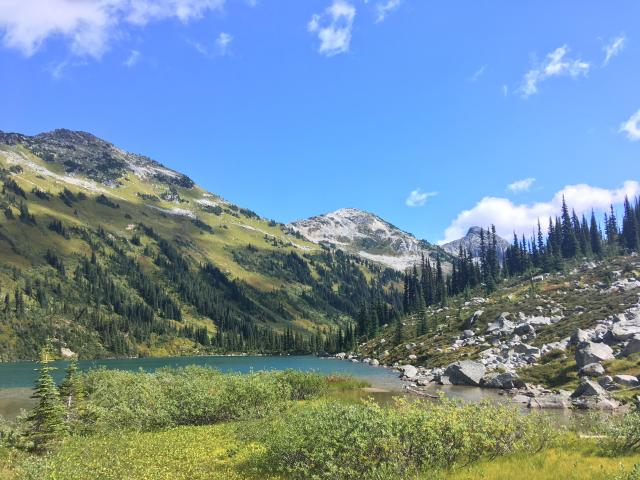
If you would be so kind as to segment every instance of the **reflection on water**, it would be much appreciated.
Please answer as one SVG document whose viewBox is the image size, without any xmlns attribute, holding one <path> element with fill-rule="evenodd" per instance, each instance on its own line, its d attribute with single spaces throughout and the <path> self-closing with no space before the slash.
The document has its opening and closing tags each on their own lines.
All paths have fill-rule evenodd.
<svg viewBox="0 0 640 480">
<path fill-rule="evenodd" d="M 35 405 L 35 401 L 30 398 L 32 390 L 28 388 L 11 388 L 7 389 L 0 389 L 0 416 L 11 421 L 17 417 L 22 409 L 28 410 Z"/>
</svg>

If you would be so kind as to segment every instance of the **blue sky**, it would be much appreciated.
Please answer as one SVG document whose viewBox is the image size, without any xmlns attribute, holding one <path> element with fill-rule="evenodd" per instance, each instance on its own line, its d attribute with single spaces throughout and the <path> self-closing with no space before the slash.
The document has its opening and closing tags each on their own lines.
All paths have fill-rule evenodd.
<svg viewBox="0 0 640 480">
<path fill-rule="evenodd" d="M 528 229 L 537 217 L 556 212 L 563 192 L 580 211 L 603 206 L 639 192 L 640 105 L 640 2 L 561 1 L 557 2 L 382 0 L 156 0 L 0 0 L 0 88 L 3 93 L 0 129 L 31 134 L 62 127 L 89 131 L 133 152 L 145 154 L 193 177 L 200 185 L 266 217 L 286 222 L 347 206 L 372 211 L 400 227 L 430 241 L 455 238 L 472 224 L 496 223 L 501 234 Z"/>
</svg>

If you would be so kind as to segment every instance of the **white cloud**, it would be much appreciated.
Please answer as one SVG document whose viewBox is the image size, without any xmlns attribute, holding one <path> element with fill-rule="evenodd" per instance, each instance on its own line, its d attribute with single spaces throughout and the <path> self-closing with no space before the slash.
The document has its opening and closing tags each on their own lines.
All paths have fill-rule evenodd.
<svg viewBox="0 0 640 480">
<path fill-rule="evenodd" d="M 603 47 L 605 54 L 604 65 L 607 65 L 610 60 L 614 57 L 618 55 L 624 48 L 626 43 L 626 36 L 622 34 L 615 38 L 608 44 Z"/>
<path fill-rule="evenodd" d="M 547 54 L 545 62 L 528 71 L 524 76 L 520 90 L 522 96 L 526 98 L 538 92 L 538 84 L 550 78 L 558 76 L 569 76 L 575 78 L 582 75 L 586 76 L 588 74 L 591 64 L 579 59 L 572 59 L 565 57 L 569 51 L 568 47 L 564 45 Z"/>
<path fill-rule="evenodd" d="M 71 52 L 76 55 L 98 58 L 109 48 L 109 43 L 118 36 L 121 29 L 125 24 L 142 26 L 152 21 L 174 18 L 184 23 L 202 17 L 208 10 L 221 10 L 226 0 L 1 0 L 0 5 L 0 30 L 4 47 L 18 50 L 26 56 L 31 56 L 41 48 L 45 41 L 53 37 L 62 37 L 70 42 Z"/>
<path fill-rule="evenodd" d="M 317 33 L 320 42 L 319 53 L 329 56 L 347 52 L 350 46 L 352 28 L 354 19 L 356 14 L 356 10 L 354 6 L 343 0 L 336 0 L 321 14 L 314 14 L 306 27 L 310 33 Z"/>
<path fill-rule="evenodd" d="M 602 210 L 607 209 L 611 204 L 615 205 L 623 202 L 625 195 L 631 198 L 640 194 L 640 182 L 628 180 L 618 189 L 605 189 L 584 184 L 570 185 L 557 192 L 550 201 L 530 204 L 516 204 L 506 198 L 486 197 L 479 201 L 473 208 L 463 211 L 456 217 L 445 231 L 444 238 L 440 243 L 445 243 L 462 237 L 471 226 L 487 226 L 494 224 L 499 235 L 508 238 L 512 235 L 514 230 L 519 234 L 530 235 L 539 218 L 544 228 L 546 228 L 548 216 L 555 216 L 560 214 L 563 195 L 570 208 L 575 209 L 578 215 L 590 212 L 591 209 Z"/>
<path fill-rule="evenodd" d="M 469 81 L 473 83 L 477 81 L 485 72 L 486 70 L 486 66 L 484 65 L 477 70 L 469 77 Z"/>
<path fill-rule="evenodd" d="M 132 50 L 127 58 L 122 64 L 130 68 L 134 66 L 138 63 L 140 56 L 140 52 L 137 50 Z"/>
<path fill-rule="evenodd" d="M 383 3 L 376 3 L 376 24 L 384 21 L 388 15 L 390 13 L 399 7 L 403 0 L 388 0 Z"/>
<path fill-rule="evenodd" d="M 216 40 L 216 44 L 218 51 L 219 55 L 226 55 L 228 52 L 229 46 L 233 39 L 233 38 L 229 33 L 221 32 L 218 36 Z"/>
<path fill-rule="evenodd" d="M 639 110 L 631 116 L 627 121 L 622 123 L 620 127 L 619 132 L 626 133 L 628 139 L 632 141 L 636 141 L 640 140 L 640 110 Z"/>
<path fill-rule="evenodd" d="M 507 188 L 510 192 L 517 193 L 527 191 L 531 188 L 536 179 L 531 177 L 516 181 L 508 185 Z"/>
<path fill-rule="evenodd" d="M 414 207 L 423 206 L 426 202 L 426 200 L 430 197 L 436 196 L 439 193 L 435 192 L 421 192 L 421 188 L 411 191 L 409 195 L 405 201 L 405 204 L 410 207 Z"/>
<path fill-rule="evenodd" d="M 502 85 L 502 92 L 504 97 L 508 96 L 509 90 L 508 86 L 505 84 Z"/>
</svg>

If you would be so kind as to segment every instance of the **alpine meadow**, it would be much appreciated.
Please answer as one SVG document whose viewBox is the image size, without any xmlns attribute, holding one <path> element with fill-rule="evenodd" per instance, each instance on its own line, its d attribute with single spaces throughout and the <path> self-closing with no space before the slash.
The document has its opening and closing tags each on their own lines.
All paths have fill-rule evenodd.
<svg viewBox="0 0 640 480">
<path fill-rule="evenodd" d="M 640 4 L 627 0 L 609 6 L 594 2 L 422 2 L 415 0 L 152 0 L 0 0 L 0 87 L 4 93 L 0 118 L 0 479 L 13 480 L 451 480 L 640 479 L 640 105 L 636 89 L 640 78 Z"/>
</svg>

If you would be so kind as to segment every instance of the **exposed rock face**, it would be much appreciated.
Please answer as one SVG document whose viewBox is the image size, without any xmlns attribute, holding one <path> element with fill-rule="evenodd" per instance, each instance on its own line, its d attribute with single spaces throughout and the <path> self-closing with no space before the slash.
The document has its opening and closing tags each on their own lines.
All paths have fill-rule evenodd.
<svg viewBox="0 0 640 480">
<path fill-rule="evenodd" d="M 321 244 L 329 244 L 398 270 L 404 270 L 420 262 L 423 254 L 427 257 L 432 254 L 434 248 L 426 242 L 417 239 L 412 235 L 401 230 L 374 214 L 356 209 L 350 208 L 345 208 L 333 212 L 293 222 L 289 226 L 313 242 Z"/>
<path fill-rule="evenodd" d="M 470 253 L 473 258 L 480 258 L 481 234 L 481 228 L 476 226 L 470 228 L 465 236 L 457 240 L 441 245 L 442 248 L 447 252 L 453 255 L 458 255 L 461 246 L 465 251 Z M 501 262 L 504 257 L 504 253 L 511 243 L 499 236 L 496 238 L 498 258 Z M 487 240 L 487 232 L 485 229 L 485 243 Z"/>
<path fill-rule="evenodd" d="M 33 136 L 0 132 L 0 143 L 9 145 L 24 144 L 36 155 L 48 162 L 58 164 L 70 175 L 81 174 L 97 182 L 111 186 L 117 186 L 126 173 L 133 172 L 136 176 L 167 184 L 190 188 L 194 187 L 194 182 L 188 177 L 165 167 L 159 163 L 147 157 L 130 153 L 120 149 L 114 145 L 86 132 L 63 129 L 58 129 Z"/>
<path fill-rule="evenodd" d="M 493 372 L 486 375 L 481 382 L 481 386 L 488 388 L 509 389 L 524 387 L 524 382 L 519 378 L 517 374 L 508 372 L 504 373 Z"/>
<path fill-rule="evenodd" d="M 578 368 L 582 368 L 586 365 L 593 363 L 599 363 L 605 361 L 614 359 L 613 350 L 607 345 L 603 343 L 583 342 L 578 347 L 576 351 L 575 358 Z"/>
<path fill-rule="evenodd" d="M 480 363 L 468 360 L 452 363 L 446 369 L 444 375 L 447 376 L 452 384 L 456 385 L 479 386 L 481 381 L 485 374 L 486 370 L 485 366 Z"/>
</svg>

